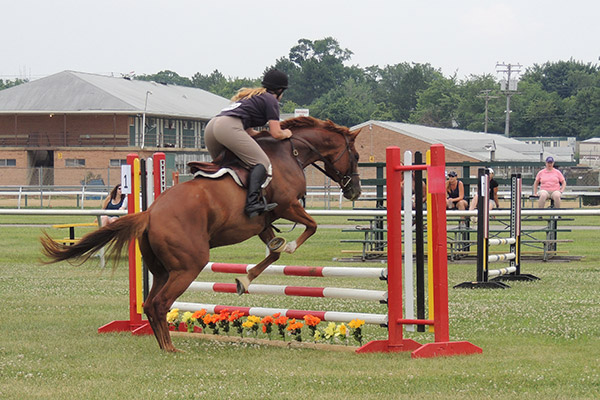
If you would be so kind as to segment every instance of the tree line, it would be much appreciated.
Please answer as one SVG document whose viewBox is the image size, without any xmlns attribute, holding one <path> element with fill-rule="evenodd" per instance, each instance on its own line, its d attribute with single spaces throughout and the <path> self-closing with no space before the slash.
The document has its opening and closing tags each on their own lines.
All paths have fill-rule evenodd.
<svg viewBox="0 0 600 400">
<path fill-rule="evenodd" d="M 465 79 L 458 79 L 456 75 L 446 77 L 433 65 L 407 62 L 382 67 L 375 65 L 363 68 L 348 64 L 353 54 L 351 50 L 341 47 L 337 40 L 331 37 L 318 40 L 301 39 L 290 50 L 288 55 L 277 59 L 274 64 L 265 67 L 265 71 L 274 67 L 289 74 L 290 86 L 283 96 L 282 112 L 292 113 L 296 108 L 308 108 L 312 116 L 323 119 L 329 119 L 341 125 L 352 126 L 371 119 L 411 123 L 435 127 L 454 128 L 484 132 L 487 96 L 488 133 L 504 133 L 506 96 L 500 89 L 500 83 L 492 74 L 472 75 Z M 567 136 L 582 139 L 600 136 L 600 69 L 597 65 L 571 60 L 546 63 L 530 66 L 520 76 L 517 93 L 511 97 L 510 136 Z M 218 69 L 207 75 L 196 73 L 190 78 L 181 76 L 172 71 L 166 70 L 154 74 L 135 76 L 136 79 L 200 88 L 230 99 L 239 88 L 260 86 L 261 77 L 251 78 L 225 77 Z M 0 89 L 7 84 L 0 80 Z"/>
</svg>

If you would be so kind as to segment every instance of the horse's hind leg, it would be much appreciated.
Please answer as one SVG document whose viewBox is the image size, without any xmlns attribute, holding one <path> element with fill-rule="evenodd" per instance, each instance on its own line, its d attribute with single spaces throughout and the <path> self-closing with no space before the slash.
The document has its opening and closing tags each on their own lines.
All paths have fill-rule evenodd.
<svg viewBox="0 0 600 400">
<path fill-rule="evenodd" d="M 169 276 L 165 268 L 152 251 L 147 240 L 147 236 L 145 236 L 139 242 L 144 262 L 152 274 L 153 281 L 152 286 L 144 303 L 144 311 L 152 328 L 154 334 L 160 346 L 161 342 L 157 332 L 159 332 L 158 323 L 158 319 L 153 304 L 155 296 L 163 287 L 166 283 Z"/>
<path fill-rule="evenodd" d="M 204 246 L 194 243 L 190 243 L 184 248 L 172 249 L 166 246 L 160 249 L 160 260 L 155 260 L 152 267 L 165 270 L 165 274 L 159 273 L 159 283 L 153 286 L 151 293 L 144 306 L 145 313 L 147 314 L 160 348 L 166 351 L 172 352 L 176 351 L 171 340 L 166 319 L 166 315 L 172 305 L 178 297 L 182 295 L 206 264 L 208 262 L 209 254 L 208 246 Z M 207 247 L 202 250 L 197 247 Z"/>
<path fill-rule="evenodd" d="M 152 309 L 152 313 L 155 315 L 156 325 L 154 332 L 160 348 L 166 351 L 173 352 L 178 351 L 173 345 L 170 336 L 166 319 L 166 315 L 172 305 L 177 298 L 181 296 L 198 275 L 198 271 L 184 270 L 171 271 L 163 288 L 158 292 L 153 300 L 149 305 Z"/>
</svg>

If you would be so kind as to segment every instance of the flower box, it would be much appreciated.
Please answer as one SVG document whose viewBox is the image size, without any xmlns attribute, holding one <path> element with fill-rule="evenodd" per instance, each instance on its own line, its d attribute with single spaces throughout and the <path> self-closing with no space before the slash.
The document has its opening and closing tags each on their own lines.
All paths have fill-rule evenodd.
<svg viewBox="0 0 600 400">
<path fill-rule="evenodd" d="M 171 331 L 171 337 L 177 337 L 194 338 L 217 341 L 221 342 L 240 343 L 254 344 L 279 347 L 294 348 L 315 349 L 331 351 L 348 352 L 354 352 L 359 348 L 356 346 L 350 346 L 335 344 L 322 343 L 290 341 L 273 340 L 247 337 L 231 336 L 204 334 Z"/>
</svg>

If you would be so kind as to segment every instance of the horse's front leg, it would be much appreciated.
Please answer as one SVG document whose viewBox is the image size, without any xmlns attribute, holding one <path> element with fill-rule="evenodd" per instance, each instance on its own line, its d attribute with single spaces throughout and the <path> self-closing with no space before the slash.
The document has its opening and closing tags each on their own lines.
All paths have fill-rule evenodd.
<svg viewBox="0 0 600 400">
<path fill-rule="evenodd" d="M 316 232 L 317 228 L 317 223 L 305 210 L 299 202 L 292 205 L 281 214 L 281 218 L 304 225 L 305 229 L 301 235 L 294 241 L 287 243 L 284 251 L 291 254 Z"/>
<path fill-rule="evenodd" d="M 264 259 L 249 270 L 247 275 L 240 277 L 236 278 L 237 290 L 238 295 L 241 295 L 247 291 L 249 286 L 251 282 L 263 272 L 267 267 L 280 258 L 280 252 L 270 251 L 269 255 Z M 270 228 L 268 228 L 259 234 L 259 236 L 264 243 L 268 245 L 275 236 L 273 230 Z"/>
</svg>

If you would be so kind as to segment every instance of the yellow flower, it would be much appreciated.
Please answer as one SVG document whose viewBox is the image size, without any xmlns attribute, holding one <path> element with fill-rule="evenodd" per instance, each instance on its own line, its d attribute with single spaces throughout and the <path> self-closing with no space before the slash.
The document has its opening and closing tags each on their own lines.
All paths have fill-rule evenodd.
<svg viewBox="0 0 600 400">
<path fill-rule="evenodd" d="M 336 325 L 334 322 L 330 322 L 325 329 L 325 337 L 329 339 L 330 338 L 334 336 L 336 332 Z"/>
<path fill-rule="evenodd" d="M 317 330 L 316 330 L 314 334 L 314 340 L 317 341 L 321 340 L 321 332 Z"/>
<path fill-rule="evenodd" d="M 193 315 L 194 314 L 188 311 L 184 313 L 182 317 L 182 322 L 187 324 L 188 323 L 189 323 L 192 318 Z"/>
<path fill-rule="evenodd" d="M 252 322 L 253 324 L 255 323 L 259 323 L 261 322 L 261 318 L 257 316 L 251 315 L 247 317 L 247 320 Z"/>
<path fill-rule="evenodd" d="M 255 324 L 255 323 L 251 321 L 249 319 L 243 323 L 242 326 L 245 328 L 252 328 Z"/>
<path fill-rule="evenodd" d="M 179 308 L 178 310 L 177 308 L 172 310 L 168 313 L 167 314 L 167 322 L 169 323 L 173 323 L 178 319 L 179 313 Z"/>
<path fill-rule="evenodd" d="M 364 320 L 356 319 L 352 319 L 354 320 L 350 321 L 349 326 L 350 328 L 355 329 L 360 327 L 365 324 L 365 322 Z"/>
<path fill-rule="evenodd" d="M 336 335 L 339 335 L 345 337 L 347 333 L 347 329 L 345 325 L 343 323 L 339 325 L 336 330 Z"/>
</svg>

